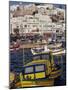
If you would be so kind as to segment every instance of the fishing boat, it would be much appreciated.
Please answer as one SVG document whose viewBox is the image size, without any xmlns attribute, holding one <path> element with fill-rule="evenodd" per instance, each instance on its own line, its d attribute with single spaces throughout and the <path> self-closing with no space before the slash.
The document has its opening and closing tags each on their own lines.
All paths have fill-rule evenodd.
<svg viewBox="0 0 68 90">
<path fill-rule="evenodd" d="M 16 42 L 12 43 L 14 44 L 10 44 L 10 51 L 19 50 L 20 44 L 19 44 Z"/>
<path fill-rule="evenodd" d="M 47 48 L 47 45 L 46 45 L 44 46 L 43 46 L 39 48 L 32 48 L 31 51 L 33 55 L 35 55 L 39 53 L 43 53 L 48 52 L 51 50 Z"/>
<path fill-rule="evenodd" d="M 48 47 L 50 49 L 60 48 L 62 45 L 62 43 L 52 43 L 54 44 L 49 44 Z"/>
<path fill-rule="evenodd" d="M 20 74 L 16 75 L 15 76 L 16 80 L 15 78 L 16 82 L 15 80 L 15 87 L 19 88 L 20 87 L 30 87 L 34 86 L 32 87 L 39 86 L 53 86 L 54 84 L 55 79 L 61 76 L 62 72 L 62 69 L 60 63 L 61 65 L 61 58 L 58 57 L 61 57 L 62 54 L 65 54 L 65 50 L 58 52 L 51 52 L 48 48 L 47 52 L 43 51 L 45 52 L 41 51 L 43 52 L 36 52 L 36 53 L 33 51 L 32 50 L 34 49 L 31 49 L 32 53 L 33 53 L 33 60 L 32 61 L 28 63 L 23 66 L 23 70 Z M 57 62 L 54 58 L 56 55 L 58 59 L 59 58 L 58 60 L 57 58 Z M 16 78 L 17 76 L 18 78 L 19 79 Z"/>
</svg>

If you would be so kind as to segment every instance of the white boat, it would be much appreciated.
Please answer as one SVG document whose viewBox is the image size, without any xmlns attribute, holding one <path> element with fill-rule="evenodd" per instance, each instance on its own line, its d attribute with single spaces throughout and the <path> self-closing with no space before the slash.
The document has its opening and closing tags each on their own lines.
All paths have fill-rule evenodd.
<svg viewBox="0 0 68 90">
<path fill-rule="evenodd" d="M 50 49 L 47 48 L 47 46 L 43 46 L 45 47 L 37 48 L 32 48 L 31 51 L 33 55 L 35 55 L 45 53 L 50 52 Z"/>
<path fill-rule="evenodd" d="M 62 43 L 54 43 L 56 44 L 52 44 L 48 45 L 48 48 L 52 49 L 53 48 L 58 48 L 62 46 Z"/>
<path fill-rule="evenodd" d="M 65 48 L 64 50 L 56 52 L 53 52 L 52 55 L 59 55 L 67 53 L 66 52 Z"/>
<path fill-rule="evenodd" d="M 57 52 L 64 50 L 61 48 L 59 49 L 53 49 L 50 51 L 54 53 Z"/>
</svg>

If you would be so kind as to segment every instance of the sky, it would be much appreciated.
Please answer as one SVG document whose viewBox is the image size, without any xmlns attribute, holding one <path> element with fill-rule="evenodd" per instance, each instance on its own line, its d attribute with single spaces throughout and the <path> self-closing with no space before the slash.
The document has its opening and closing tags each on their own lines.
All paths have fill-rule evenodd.
<svg viewBox="0 0 68 90">
<path fill-rule="evenodd" d="M 9 4 L 10 6 L 15 5 L 21 5 L 19 4 L 24 5 L 32 4 L 32 2 L 28 2 L 16 1 L 9 1 Z M 54 4 L 54 6 L 60 8 L 65 9 L 65 4 Z M 41 3 L 37 3 L 33 2 L 38 5 Z"/>
</svg>

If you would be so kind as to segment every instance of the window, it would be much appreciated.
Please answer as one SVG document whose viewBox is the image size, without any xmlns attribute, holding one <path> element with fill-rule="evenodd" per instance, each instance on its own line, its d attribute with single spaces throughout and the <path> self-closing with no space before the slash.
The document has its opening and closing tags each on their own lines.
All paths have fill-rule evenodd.
<svg viewBox="0 0 68 90">
<path fill-rule="evenodd" d="M 49 60 L 50 56 L 51 55 L 45 54 L 41 54 L 34 56 L 33 59 L 36 60 Z"/>
<path fill-rule="evenodd" d="M 33 17 L 29 17 L 29 19 L 33 19 Z"/>
<path fill-rule="evenodd" d="M 56 30 L 57 34 L 59 31 L 60 30 Z"/>
<path fill-rule="evenodd" d="M 40 71 L 44 71 L 44 65 L 39 65 L 41 66 L 36 66 L 35 69 L 36 72 Z"/>
<path fill-rule="evenodd" d="M 25 68 L 25 73 L 32 73 L 33 71 L 33 67 L 29 67 Z"/>
<path fill-rule="evenodd" d="M 40 56 L 36 56 L 32 58 L 35 60 L 39 60 L 40 58 Z"/>
<path fill-rule="evenodd" d="M 24 25 L 24 27 L 27 27 L 27 25 Z"/>
</svg>

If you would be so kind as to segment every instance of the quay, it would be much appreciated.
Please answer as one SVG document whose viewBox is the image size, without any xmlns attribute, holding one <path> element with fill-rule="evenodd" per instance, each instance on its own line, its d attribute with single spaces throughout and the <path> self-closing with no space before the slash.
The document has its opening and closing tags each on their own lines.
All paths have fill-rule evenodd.
<svg viewBox="0 0 68 90">
<path fill-rule="evenodd" d="M 23 48 L 35 48 L 47 45 L 47 43 L 37 43 L 29 44 L 31 43 L 27 44 L 24 44 L 20 45 L 21 50 Z"/>
</svg>

